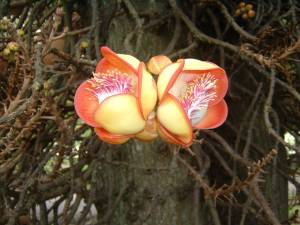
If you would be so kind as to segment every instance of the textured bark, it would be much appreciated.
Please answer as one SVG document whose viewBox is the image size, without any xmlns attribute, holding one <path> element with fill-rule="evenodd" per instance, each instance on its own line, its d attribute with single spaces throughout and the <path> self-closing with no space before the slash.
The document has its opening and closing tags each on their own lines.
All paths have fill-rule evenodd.
<svg viewBox="0 0 300 225">
<path fill-rule="evenodd" d="M 251 3 L 257 16 L 246 20 L 234 14 L 239 5 L 233 1 L 130 0 L 98 1 L 63 1 L 60 9 L 53 1 L 24 2 L 29 10 L 24 10 L 17 28 L 24 27 L 25 38 L 18 37 L 15 26 L 1 33 L 0 53 L 11 40 L 20 44 L 20 49 L 13 60 L 0 57 L 0 224 L 79 224 L 144 225 L 242 225 L 287 224 L 289 203 L 287 185 L 289 180 L 300 186 L 294 179 L 297 170 L 292 171 L 291 165 L 299 159 L 299 136 L 300 106 L 299 81 L 299 29 L 296 25 L 300 10 L 296 3 L 268 2 L 260 1 Z M 223 67 L 227 71 L 230 83 L 229 91 L 225 99 L 229 107 L 228 119 L 222 127 L 214 130 L 195 133 L 195 141 L 189 150 L 170 145 L 159 139 L 147 144 L 134 139 L 122 145 L 110 145 L 99 140 L 90 127 L 79 121 L 73 106 L 74 93 L 79 84 L 90 77 L 100 56 L 99 45 L 106 45 L 117 53 L 131 54 L 146 63 L 153 55 L 166 54 L 174 61 L 180 58 L 194 58 L 211 61 Z M 288 132 L 297 139 L 296 144 L 286 143 L 283 137 Z M 0 6 L 0 16 L 19 7 L 11 3 L 9 11 L 3 12 L 5 0 Z M 84 50 L 79 47 L 83 39 L 89 46 Z M 80 15 L 79 21 L 72 20 L 74 11 Z M 57 40 L 63 44 L 54 49 Z M 63 7 L 67 13 L 59 17 Z M 36 32 L 39 27 L 42 32 Z"/>
</svg>

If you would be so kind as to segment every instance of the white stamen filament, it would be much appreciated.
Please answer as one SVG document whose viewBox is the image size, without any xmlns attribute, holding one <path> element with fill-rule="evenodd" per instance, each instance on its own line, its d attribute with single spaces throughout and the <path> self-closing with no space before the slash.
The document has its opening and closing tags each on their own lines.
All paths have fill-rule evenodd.
<svg viewBox="0 0 300 225">
<path fill-rule="evenodd" d="M 200 78 L 192 80 L 187 83 L 188 88 L 186 93 L 182 100 L 182 103 L 185 110 L 188 116 L 192 123 L 192 125 L 196 125 L 203 117 L 204 116 L 206 111 L 207 111 L 207 107 L 210 101 L 213 101 L 216 97 L 216 84 L 217 80 L 209 73 L 208 74 L 204 74 L 200 76 Z"/>
<path fill-rule="evenodd" d="M 101 101 L 102 102 L 107 98 L 115 95 L 122 94 L 132 93 L 133 91 L 132 79 L 126 73 L 122 73 L 115 69 L 113 70 L 107 70 L 106 72 L 102 73 L 95 73 L 93 74 L 94 76 L 90 81 L 93 87 L 94 88 L 89 91 L 92 91 L 97 98 L 100 105 Z"/>
</svg>

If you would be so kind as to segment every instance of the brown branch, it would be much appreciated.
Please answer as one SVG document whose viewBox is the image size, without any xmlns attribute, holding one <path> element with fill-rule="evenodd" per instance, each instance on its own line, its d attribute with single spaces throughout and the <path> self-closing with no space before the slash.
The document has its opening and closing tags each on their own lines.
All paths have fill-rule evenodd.
<svg viewBox="0 0 300 225">
<path fill-rule="evenodd" d="M 82 65 L 87 65 L 93 67 L 94 67 L 98 64 L 94 61 L 87 60 L 81 59 L 75 59 L 66 53 L 65 53 L 54 48 L 53 48 L 49 50 L 49 53 L 52 53 L 67 61 L 70 61 L 73 65 L 84 64 Z"/>
<path fill-rule="evenodd" d="M 164 51 L 163 50 L 163 55 L 167 55 L 171 53 L 175 47 L 176 43 L 177 43 L 179 38 L 181 34 L 182 26 L 181 27 L 181 22 L 178 17 L 175 17 L 175 25 L 174 34 L 171 40 Z M 171 56 L 170 56 L 171 58 L 173 57 Z"/>
<path fill-rule="evenodd" d="M 234 151 L 232 147 L 227 143 L 225 139 L 223 139 L 220 135 L 213 131 L 209 130 L 204 130 L 200 131 L 202 132 L 209 135 L 210 136 L 214 139 L 218 141 L 222 146 L 223 147 L 222 150 L 228 154 L 235 160 L 239 162 L 243 165 L 246 166 L 250 166 L 251 163 L 246 159 L 242 157 Z"/>
<path fill-rule="evenodd" d="M 181 18 L 186 25 L 195 36 L 196 38 L 209 44 L 212 44 L 223 47 L 234 52 L 239 52 L 239 48 L 231 44 L 220 40 L 209 36 L 201 32 L 195 25 L 182 11 L 177 5 L 175 0 L 169 0 L 169 4 L 170 4 L 175 14 Z"/>
<path fill-rule="evenodd" d="M 267 201 L 259 189 L 259 187 L 257 183 L 255 182 L 251 184 L 250 183 L 250 188 L 254 196 L 258 201 L 262 207 L 262 208 L 264 211 L 270 224 L 275 225 L 281 225 L 281 224 L 278 220 L 276 216 L 270 207 Z"/>
<path fill-rule="evenodd" d="M 198 43 L 195 41 L 193 42 L 188 46 L 185 48 L 178 50 L 175 52 L 169 55 L 169 58 L 173 59 L 185 54 L 198 47 Z"/>
<path fill-rule="evenodd" d="M 193 176 L 199 184 L 203 189 L 206 197 L 210 196 L 214 199 L 221 198 L 225 198 L 229 200 L 232 198 L 232 194 L 236 192 L 240 192 L 243 188 L 249 186 L 249 185 L 253 180 L 257 178 L 257 175 L 261 172 L 263 167 L 264 167 L 272 160 L 275 155 L 277 155 L 277 150 L 273 149 L 274 150 L 271 150 L 269 154 L 262 159 L 258 161 L 251 164 L 248 168 L 248 175 L 245 180 L 242 181 L 238 180 L 232 184 L 230 185 L 225 184 L 219 188 L 211 187 L 207 184 L 205 180 L 187 161 L 183 159 L 176 153 L 175 154 L 176 159 L 188 169 L 188 170 Z"/>
<path fill-rule="evenodd" d="M 213 192 L 213 191 L 206 182 L 204 178 L 185 160 L 178 155 L 180 154 L 174 153 L 176 158 L 180 163 L 184 165 L 193 176 L 199 184 L 203 189 L 205 191 L 206 195 L 210 195 L 208 194 Z"/>
<path fill-rule="evenodd" d="M 89 26 L 87 27 L 75 30 L 69 31 L 67 29 L 61 34 L 55 37 L 52 37 L 50 41 L 52 41 L 64 38 L 64 37 L 71 36 L 79 34 L 84 33 L 93 29 L 94 29 L 94 26 Z"/>
<path fill-rule="evenodd" d="M 124 3 L 128 10 L 130 14 L 133 18 L 134 19 L 136 24 L 135 30 L 136 31 L 130 34 L 132 35 L 128 35 L 128 36 L 126 39 L 128 38 L 129 39 L 125 42 L 128 49 L 126 50 L 131 50 L 130 46 L 129 48 L 129 43 L 133 36 L 134 35 L 136 34 L 137 35 L 137 39 L 135 49 L 135 53 L 138 53 L 141 46 L 141 41 L 143 33 L 143 29 L 142 25 L 143 25 L 142 21 L 139 16 L 136 10 L 130 0 L 123 0 Z"/>
<path fill-rule="evenodd" d="M 297 52 L 299 52 L 300 48 L 300 36 L 299 36 L 296 42 L 291 46 L 286 49 L 285 50 L 281 55 L 277 57 L 277 59 L 278 61 L 283 60 L 293 54 Z"/>
<path fill-rule="evenodd" d="M 266 166 L 277 154 L 277 150 L 273 149 L 272 149 L 269 154 L 262 159 L 255 162 L 248 168 L 248 175 L 246 179 L 242 181 L 239 181 L 239 180 L 234 183 L 230 185 L 224 185 L 219 188 L 216 189 L 211 193 L 210 194 L 213 198 L 224 197 L 228 196 L 229 198 L 232 193 L 241 191 L 243 188 L 248 186 L 252 181 L 256 179 L 259 173 L 262 172 L 262 168 Z"/>
<path fill-rule="evenodd" d="M 271 79 L 270 83 L 269 92 L 266 100 L 265 103 L 263 113 L 264 111 L 264 118 L 265 124 L 268 130 L 268 132 L 282 144 L 298 152 L 298 154 L 300 154 L 300 150 L 299 147 L 292 145 L 286 142 L 285 141 L 273 128 L 272 124 L 269 117 L 269 114 L 271 110 L 272 105 L 272 101 L 274 93 L 275 85 L 275 76 L 276 72 L 275 69 L 272 69 L 271 72 Z"/>
<path fill-rule="evenodd" d="M 236 31 L 243 37 L 252 42 L 254 42 L 256 39 L 256 37 L 246 31 L 236 23 L 234 19 L 230 14 L 224 4 L 223 4 L 219 1 L 215 0 L 217 1 L 212 1 L 212 3 L 215 3 L 221 10 L 221 11 L 228 22 L 234 29 Z"/>
</svg>

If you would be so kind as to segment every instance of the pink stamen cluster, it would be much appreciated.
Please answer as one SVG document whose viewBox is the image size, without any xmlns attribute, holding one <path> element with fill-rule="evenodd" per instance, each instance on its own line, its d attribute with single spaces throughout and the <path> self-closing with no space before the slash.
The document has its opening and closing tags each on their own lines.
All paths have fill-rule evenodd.
<svg viewBox="0 0 300 225">
<path fill-rule="evenodd" d="M 123 94 L 133 93 L 133 84 L 132 80 L 126 73 L 122 73 L 118 70 L 114 70 L 110 71 L 109 70 L 104 73 L 95 73 L 93 74 L 94 76 L 90 81 L 93 87 L 92 91 L 95 95 L 100 103 L 107 98 L 114 95 Z"/>
<path fill-rule="evenodd" d="M 200 111 L 204 108 L 206 108 L 209 102 L 215 99 L 216 95 L 216 84 L 217 80 L 209 73 L 208 74 L 204 74 L 195 79 L 192 80 L 187 83 L 187 89 L 184 95 L 181 100 L 183 107 L 187 114 L 189 119 L 192 120 L 197 119 L 199 116 Z"/>
</svg>

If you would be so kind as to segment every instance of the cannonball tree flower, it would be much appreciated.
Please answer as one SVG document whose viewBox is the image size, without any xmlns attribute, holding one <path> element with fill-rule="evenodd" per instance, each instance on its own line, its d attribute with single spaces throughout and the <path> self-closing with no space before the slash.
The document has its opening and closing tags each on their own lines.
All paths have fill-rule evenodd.
<svg viewBox="0 0 300 225">
<path fill-rule="evenodd" d="M 194 59 L 182 59 L 174 63 L 167 65 L 159 74 L 157 85 L 159 101 L 159 105 L 157 111 L 158 131 L 161 137 L 168 142 L 180 145 L 186 148 L 192 144 L 193 140 L 193 131 L 199 129 L 211 129 L 220 126 L 226 119 L 228 111 L 227 106 L 223 98 L 227 92 L 228 84 L 228 80 L 225 71 L 217 65 L 210 62 L 202 61 Z"/>
<path fill-rule="evenodd" d="M 145 67 L 144 63 L 132 56 L 123 54 L 116 54 L 107 47 L 101 47 L 102 58 L 97 65 L 92 78 L 82 83 L 77 90 L 75 96 L 75 109 L 78 115 L 84 122 L 93 127 L 99 138 L 106 142 L 114 144 L 121 144 L 133 137 L 146 141 L 152 140 L 157 136 L 156 131 L 156 124 L 153 110 L 156 104 L 157 98 L 157 94 L 156 85 L 152 77 Z"/>
</svg>

